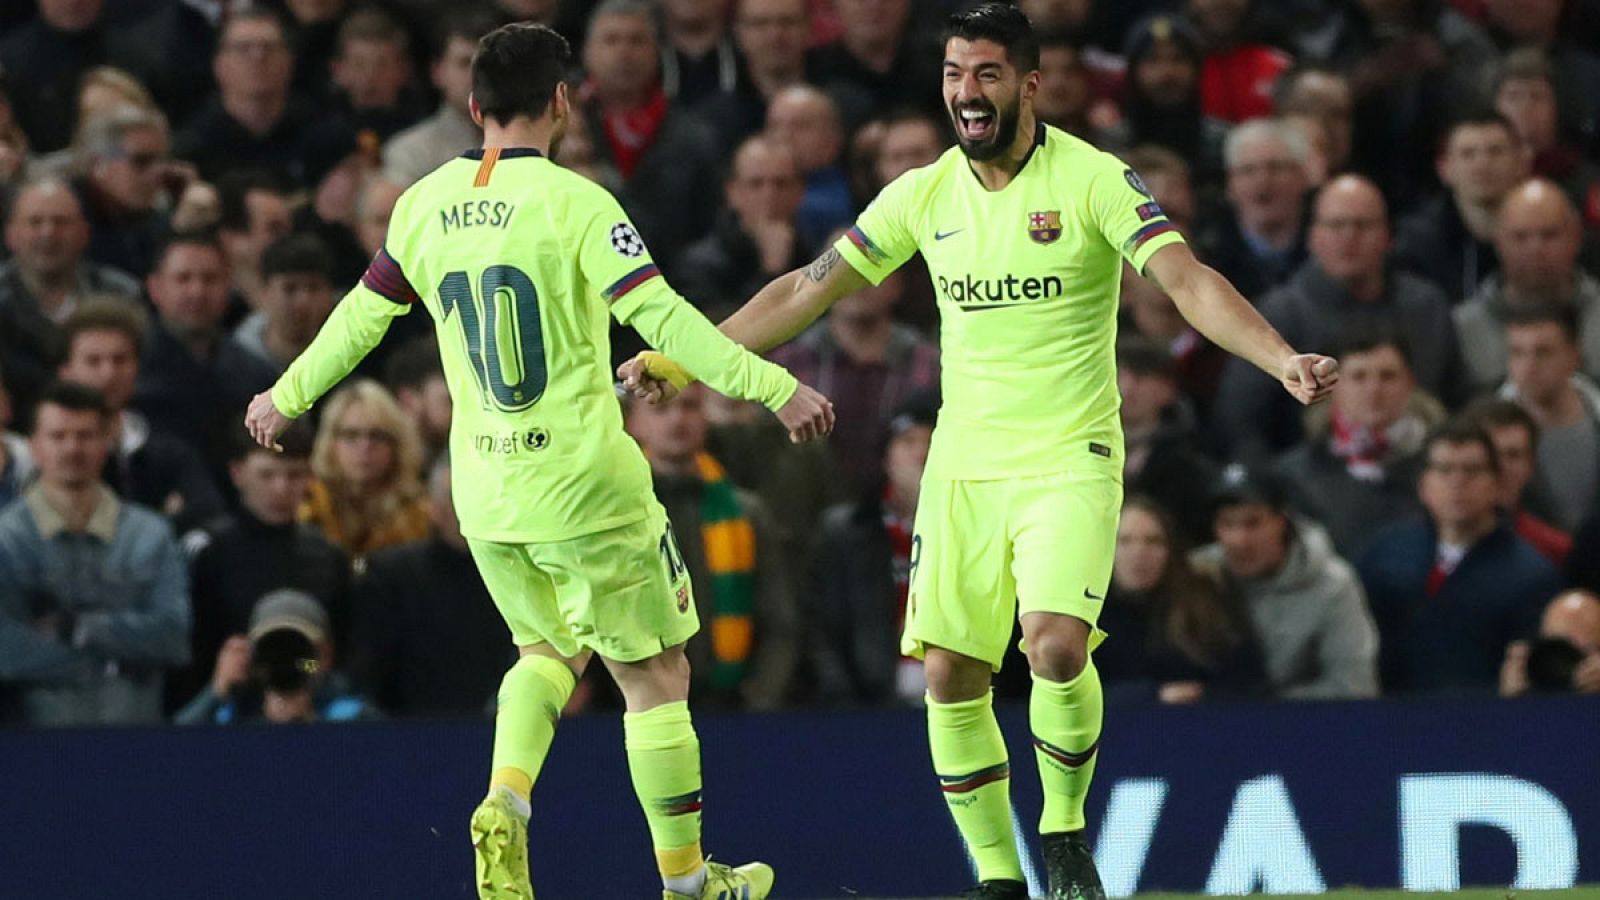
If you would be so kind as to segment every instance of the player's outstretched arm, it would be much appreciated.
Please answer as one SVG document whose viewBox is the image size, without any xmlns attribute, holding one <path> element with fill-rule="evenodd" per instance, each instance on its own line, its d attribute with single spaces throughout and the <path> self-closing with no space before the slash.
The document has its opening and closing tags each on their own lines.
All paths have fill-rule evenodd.
<svg viewBox="0 0 1600 900">
<path fill-rule="evenodd" d="M 1338 380 L 1337 360 L 1322 355 L 1297 353 L 1243 296 L 1219 273 L 1198 261 L 1186 244 L 1176 243 L 1160 248 L 1147 262 L 1143 273 L 1172 298 L 1185 319 L 1206 337 L 1234 355 L 1242 357 L 1281 382 L 1287 391 L 1305 405 L 1326 400 Z"/>
<path fill-rule="evenodd" d="M 849 264 L 835 248 L 829 247 L 812 264 L 774 279 L 718 327 L 736 342 L 758 353 L 763 353 L 792 339 L 817 319 L 837 301 L 868 286 L 868 281 Z"/>
<path fill-rule="evenodd" d="M 336 306 L 313 341 L 292 363 L 271 389 L 257 395 L 248 406 L 245 423 L 248 431 L 261 446 L 277 450 L 276 439 L 293 419 L 303 414 L 325 393 L 346 376 L 382 339 L 394 317 L 407 311 L 409 299 L 397 300 L 376 292 L 364 282 L 352 289 Z"/>
<path fill-rule="evenodd" d="M 805 329 L 841 298 L 865 287 L 869 283 L 831 246 L 807 267 L 792 271 L 771 281 L 742 307 L 721 324 L 720 330 L 735 342 L 759 354 L 786 342 Z M 645 351 L 619 367 L 617 374 L 624 387 L 638 399 L 653 403 L 668 401 L 695 377 L 677 361 L 654 351 Z"/>
</svg>

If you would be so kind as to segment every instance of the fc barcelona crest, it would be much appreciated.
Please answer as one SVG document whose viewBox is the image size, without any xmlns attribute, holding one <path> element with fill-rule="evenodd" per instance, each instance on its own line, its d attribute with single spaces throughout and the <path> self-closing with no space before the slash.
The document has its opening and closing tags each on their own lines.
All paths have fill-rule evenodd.
<svg viewBox="0 0 1600 900">
<path fill-rule="evenodd" d="M 1059 210 L 1046 211 L 1029 213 L 1028 234 L 1033 241 L 1042 244 L 1049 244 L 1054 242 L 1062 235 L 1062 227 Z"/>
</svg>

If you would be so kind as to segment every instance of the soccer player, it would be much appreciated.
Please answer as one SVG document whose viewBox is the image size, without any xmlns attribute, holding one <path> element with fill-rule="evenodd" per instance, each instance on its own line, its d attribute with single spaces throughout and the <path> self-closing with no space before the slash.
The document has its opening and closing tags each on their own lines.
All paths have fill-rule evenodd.
<svg viewBox="0 0 1600 900">
<path fill-rule="evenodd" d="M 1041 827 L 1051 898 L 1104 897 L 1084 833 L 1084 802 L 1096 759 L 1104 703 L 1090 651 L 1104 637 L 1095 626 L 1108 586 L 1122 495 L 1123 450 L 1113 349 L 1122 260 L 1158 283 L 1202 334 L 1275 376 L 1303 403 L 1324 399 L 1338 377 L 1333 359 L 1296 353 L 1225 280 L 1195 259 L 1138 176 L 1120 160 L 1037 120 L 1031 104 L 1039 86 L 1038 47 L 1027 18 L 1008 3 L 987 3 L 948 20 L 942 91 L 960 143 L 931 165 L 910 171 L 886 186 L 845 237 L 808 267 L 776 279 L 720 327 L 739 343 L 762 352 L 795 336 L 839 298 L 886 277 L 916 251 L 923 253 L 935 282 L 942 319 L 943 399 L 916 516 L 904 651 L 925 660 L 929 737 L 940 789 L 977 865 L 980 882 L 968 897 L 1026 898 L 1022 869 L 1012 835 L 1007 753 L 991 707 L 991 683 L 1020 610 L 1025 652 L 1034 676 L 1029 719 L 1045 796 Z M 645 398 L 672 393 L 670 358 L 632 359 L 621 368 L 624 384 Z"/>
<path fill-rule="evenodd" d="M 480 898 L 531 898 L 526 847 L 530 791 L 548 751 L 560 713 L 591 656 L 600 656 L 624 694 L 626 745 L 632 779 L 646 815 L 668 898 L 767 897 L 774 873 L 760 862 L 735 868 L 706 862 L 700 849 L 701 785 L 699 746 L 687 706 L 689 675 L 683 644 L 699 627 L 689 580 L 641 451 L 625 434 L 611 378 L 607 313 L 635 328 L 721 392 L 765 403 L 799 441 L 823 435 L 832 427 L 832 408 L 822 396 L 729 340 L 663 282 L 636 230 L 611 194 L 550 162 L 573 111 L 563 76 L 569 65 L 569 47 L 557 33 L 539 25 L 506 25 L 483 38 L 472 61 L 472 115 L 484 128 L 484 146 L 443 165 L 399 197 L 382 249 L 312 343 L 250 407 L 246 425 L 267 446 L 378 342 L 392 320 L 420 302 L 435 321 L 446 379 L 454 404 L 451 438 L 455 504 L 474 559 L 522 654 L 499 689 L 490 790 L 470 821 Z"/>
</svg>

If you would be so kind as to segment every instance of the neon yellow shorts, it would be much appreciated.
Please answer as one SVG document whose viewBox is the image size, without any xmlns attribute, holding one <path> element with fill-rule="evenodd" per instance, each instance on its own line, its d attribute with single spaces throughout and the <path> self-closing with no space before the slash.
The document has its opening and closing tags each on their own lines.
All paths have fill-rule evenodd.
<svg viewBox="0 0 1600 900">
<path fill-rule="evenodd" d="M 545 642 L 564 657 L 574 657 L 587 648 L 604 658 L 630 663 L 646 659 L 689 639 L 700 628 L 690 580 L 662 507 L 652 499 L 650 512 L 644 519 L 624 526 L 563 541 L 523 544 L 510 544 L 468 539 L 469 549 L 491 595 L 519 647 Z"/>
<path fill-rule="evenodd" d="M 1109 585 L 1123 490 L 1120 482 L 1108 476 L 1061 473 L 1015 479 L 970 481 L 924 478 L 915 522 L 907 617 L 901 652 L 921 659 L 928 644 L 991 663 L 998 672 L 1016 618 L 1032 611 L 1070 615 L 1095 626 Z M 1096 626 L 1091 633 L 1091 649 L 1105 637 Z"/>
</svg>

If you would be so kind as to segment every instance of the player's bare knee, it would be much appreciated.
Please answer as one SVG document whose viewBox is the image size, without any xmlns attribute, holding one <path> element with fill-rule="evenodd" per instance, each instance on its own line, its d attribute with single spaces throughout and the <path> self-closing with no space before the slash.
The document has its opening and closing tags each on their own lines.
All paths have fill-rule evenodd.
<svg viewBox="0 0 1600 900">
<path fill-rule="evenodd" d="M 992 670 L 988 663 L 937 647 L 927 647 L 925 651 L 924 667 L 929 693 L 935 702 L 950 703 L 976 699 L 984 695 L 990 687 Z"/>
<path fill-rule="evenodd" d="M 1064 682 L 1076 677 L 1088 664 L 1088 625 L 1081 620 L 1065 615 L 1041 614 L 1028 617 L 1024 622 L 1026 653 L 1031 671 L 1036 675 L 1049 681 Z"/>
</svg>

